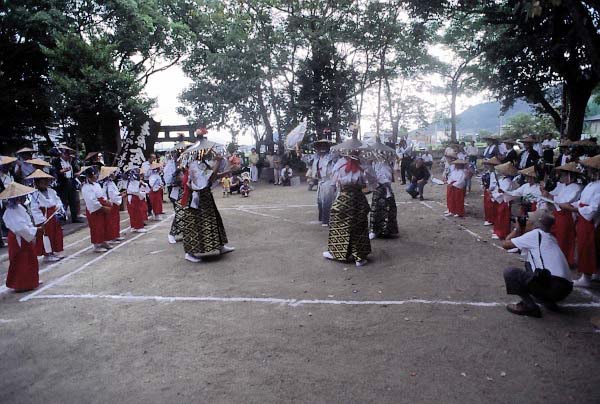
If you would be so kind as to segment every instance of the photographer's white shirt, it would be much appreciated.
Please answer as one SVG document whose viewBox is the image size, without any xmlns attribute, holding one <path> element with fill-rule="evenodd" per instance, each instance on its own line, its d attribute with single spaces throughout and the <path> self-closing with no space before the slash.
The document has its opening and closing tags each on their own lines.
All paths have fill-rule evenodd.
<svg viewBox="0 0 600 404">
<path fill-rule="evenodd" d="M 522 250 L 527 257 L 532 269 L 542 268 L 542 260 L 539 253 L 542 252 L 544 267 L 550 271 L 553 276 L 561 277 L 570 281 L 571 279 L 569 267 L 567 261 L 556 240 L 550 233 L 546 233 L 539 229 L 534 229 L 520 236 L 510 240 L 516 247 Z M 542 234 L 541 249 L 539 242 L 539 234 Z"/>
</svg>

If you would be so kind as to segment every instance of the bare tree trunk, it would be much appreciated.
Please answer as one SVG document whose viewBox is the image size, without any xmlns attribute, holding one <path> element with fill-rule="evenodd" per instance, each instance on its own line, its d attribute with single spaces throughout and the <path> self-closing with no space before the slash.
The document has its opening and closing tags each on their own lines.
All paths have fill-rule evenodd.
<svg viewBox="0 0 600 404">
<path fill-rule="evenodd" d="M 568 110 L 568 117 L 566 135 L 569 140 L 574 141 L 581 139 L 585 115 L 586 108 L 593 89 L 593 86 L 586 82 L 576 86 L 567 86 Z"/>
<path fill-rule="evenodd" d="M 457 127 L 456 120 L 456 102 L 458 90 L 457 82 L 453 80 L 451 86 L 451 97 L 450 110 L 451 118 L 450 116 L 451 124 L 451 131 L 450 135 L 452 143 L 456 143 L 457 139 L 457 135 L 456 131 Z"/>
<path fill-rule="evenodd" d="M 273 134 L 273 129 L 271 124 L 268 110 L 264 102 L 263 96 L 263 92 L 262 88 L 259 84 L 257 87 L 257 97 L 259 108 L 260 113 L 263 123 L 265 127 L 265 142 L 267 146 L 267 149 L 270 153 L 274 151 Z M 257 153 L 259 150 L 257 148 Z"/>
</svg>

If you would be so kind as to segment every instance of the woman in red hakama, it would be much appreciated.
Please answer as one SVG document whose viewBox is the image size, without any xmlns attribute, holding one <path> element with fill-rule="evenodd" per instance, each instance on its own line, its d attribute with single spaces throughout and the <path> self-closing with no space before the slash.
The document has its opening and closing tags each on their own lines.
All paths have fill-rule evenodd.
<svg viewBox="0 0 600 404">
<path fill-rule="evenodd" d="M 128 177 L 126 191 L 127 189 L 127 209 L 130 219 L 130 225 L 133 232 L 147 232 L 144 228 L 144 221 L 147 220 L 147 206 L 145 200 L 145 196 L 140 179 L 139 169 L 135 168 L 126 173 Z"/>
<path fill-rule="evenodd" d="M 163 210 L 163 193 L 164 185 L 161 177 L 160 172 L 162 165 L 158 163 L 153 163 L 150 167 L 151 173 L 148 179 L 149 186 L 150 190 L 149 194 L 149 198 L 155 220 L 159 220 L 162 218 Z"/>
<path fill-rule="evenodd" d="M 64 258 L 56 254 L 63 251 L 63 231 L 56 214 L 64 212 L 62 202 L 55 191 L 48 187 L 50 182 L 54 177 L 38 169 L 25 179 L 33 179 L 37 191 L 31 195 L 31 211 L 34 223 L 37 226 L 44 224 L 44 233 L 37 236 L 36 243 L 36 251 L 38 256 L 44 256 L 44 260 L 50 262 L 54 262 Z M 44 245 L 44 236 L 48 238 L 50 243 L 50 251 L 47 251 L 48 247 Z"/>
<path fill-rule="evenodd" d="M 447 199 L 448 213 L 444 214 L 447 216 L 463 217 L 465 213 L 464 204 L 464 198 L 465 194 L 464 191 L 466 184 L 466 173 L 464 168 L 466 163 L 464 160 L 454 160 L 453 162 L 454 168 L 450 172 L 447 179 L 448 184 L 447 187 Z"/>
<path fill-rule="evenodd" d="M 39 268 L 36 251 L 35 242 L 37 235 L 42 233 L 43 227 L 35 227 L 27 211 L 23 205 L 26 199 L 26 195 L 35 192 L 35 189 L 16 183 L 11 183 L 0 195 L 0 199 L 6 200 L 7 206 L 3 216 L 4 223 L 9 231 L 7 240 L 8 244 L 9 267 L 6 282 L 6 286 L 18 292 L 33 290 L 39 286 Z"/>
<path fill-rule="evenodd" d="M 102 184 L 103 193 L 106 199 L 111 205 L 111 209 L 108 215 L 106 222 L 105 234 L 110 243 L 118 244 L 121 240 L 125 239 L 120 235 L 120 208 L 122 201 L 122 196 L 117 186 L 114 181 L 114 173 L 119 169 L 116 167 L 111 167 L 103 166 L 101 169 L 99 180 Z"/>
<path fill-rule="evenodd" d="M 105 199 L 103 191 L 101 187 L 97 182 L 98 176 L 94 167 L 90 167 L 85 171 L 86 181 L 82 188 L 82 193 L 86 207 L 86 215 L 90 231 L 91 242 L 94 246 L 94 252 L 104 252 L 112 248 L 108 243 L 109 237 L 106 232 L 107 224 L 111 210 L 111 204 Z"/>
</svg>

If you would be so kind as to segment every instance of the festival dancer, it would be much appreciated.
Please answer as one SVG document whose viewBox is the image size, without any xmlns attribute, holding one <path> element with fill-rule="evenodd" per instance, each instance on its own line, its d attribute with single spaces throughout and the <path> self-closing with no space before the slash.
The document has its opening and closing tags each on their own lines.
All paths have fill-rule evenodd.
<svg viewBox="0 0 600 404">
<path fill-rule="evenodd" d="M 556 167 L 554 170 L 560 173 L 560 181 L 552 192 L 543 191 L 543 196 L 554 201 L 554 211 L 555 223 L 552 230 L 552 234 L 556 237 L 558 243 L 566 258 L 568 263 L 571 268 L 575 268 L 575 253 L 576 247 L 575 243 L 576 233 L 576 228 L 574 218 L 574 213 L 564 208 L 578 200 L 582 190 L 582 186 L 577 183 L 577 177 L 582 175 L 583 173 L 574 161 L 562 166 Z"/>
<path fill-rule="evenodd" d="M 98 253 L 105 252 L 112 248 L 108 243 L 109 239 L 106 233 L 107 223 L 110 219 L 111 205 L 106 199 L 102 188 L 98 182 L 98 174 L 95 166 L 89 166 L 81 173 L 85 175 L 85 182 L 82 187 L 82 194 L 86 208 L 86 215 L 90 231 L 91 242 L 94 247 L 94 252 Z"/>
<path fill-rule="evenodd" d="M 130 226 L 133 232 L 144 233 L 148 231 L 144 227 L 144 221 L 147 220 L 147 208 L 145 202 L 145 195 L 142 189 L 140 178 L 140 172 L 138 168 L 133 168 L 127 172 L 126 193 L 127 191 L 127 208 L 130 219 Z"/>
<path fill-rule="evenodd" d="M 545 209 L 545 202 L 541 199 L 542 195 L 541 187 L 538 180 L 538 176 L 534 167 L 532 166 L 517 172 L 525 178 L 526 182 L 518 188 L 514 190 L 506 192 L 508 195 L 521 198 L 520 215 L 522 217 L 527 217 L 529 213 L 535 212 L 538 209 Z"/>
<path fill-rule="evenodd" d="M 44 256 L 44 261 L 49 262 L 58 261 L 64 257 L 59 255 L 63 250 L 63 231 L 57 216 L 65 214 L 62 202 L 55 190 L 49 188 L 49 184 L 54 181 L 54 177 L 38 169 L 25 179 L 33 180 L 37 191 L 32 194 L 30 199 L 31 203 L 30 207 L 34 224 L 39 227 L 44 223 L 44 230 L 43 234 L 39 234 L 36 241 L 37 256 Z M 48 240 L 44 244 L 44 238 Z"/>
<path fill-rule="evenodd" d="M 120 208 L 123 196 L 115 183 L 115 174 L 119 167 L 102 166 L 100 169 L 99 183 L 102 183 L 103 194 L 105 198 L 110 204 L 110 208 L 111 210 L 107 218 L 105 232 L 109 243 L 116 244 L 120 243 L 124 239 L 120 234 Z"/>
<path fill-rule="evenodd" d="M 164 193 L 163 188 L 164 186 L 163 181 L 160 175 L 160 171 L 162 167 L 160 164 L 155 162 L 151 164 L 150 168 L 151 172 L 148 178 L 149 192 L 149 198 L 152 209 L 153 215 L 154 220 L 161 220 L 163 215 L 163 195 Z"/>
<path fill-rule="evenodd" d="M 444 216 L 464 217 L 465 213 L 464 204 L 466 181 L 465 165 L 468 163 L 464 160 L 458 159 L 452 162 L 453 168 L 448 175 L 447 184 L 447 205 L 448 211 Z"/>
<path fill-rule="evenodd" d="M 335 147 L 342 156 L 336 163 L 332 170 L 332 179 L 339 188 L 339 193 L 332 206 L 329 227 L 328 250 L 322 253 L 324 258 L 346 262 L 352 260 L 358 268 L 367 264 L 367 256 L 372 252 L 368 232 L 368 225 L 369 205 L 362 188 L 369 182 L 367 170 L 361 166 L 359 155 L 362 144 L 357 138 L 357 130 L 354 129 L 352 138 Z M 372 183 L 376 183 L 376 178 L 371 178 Z"/>
<path fill-rule="evenodd" d="M 492 191 L 492 197 L 496 203 L 495 208 L 495 215 L 493 227 L 492 239 L 499 239 L 504 240 L 511 232 L 511 205 L 513 197 L 508 192 L 515 189 L 514 177 L 519 173 L 512 162 L 506 162 L 495 167 L 495 171 L 500 177 L 497 188 Z"/>
<path fill-rule="evenodd" d="M 336 192 L 335 182 L 331 178 L 332 169 L 335 163 L 335 157 L 329 152 L 333 142 L 326 139 L 322 139 L 312 143 L 317 153 L 312 164 L 312 168 L 313 176 L 318 180 L 317 191 L 318 221 L 325 227 L 329 225 L 331 207 L 335 198 Z"/>
<path fill-rule="evenodd" d="M 181 236 L 182 232 L 181 226 L 183 213 L 183 207 L 179 202 L 182 198 L 184 189 L 183 184 L 187 182 L 187 175 L 183 168 L 177 168 L 174 174 L 174 178 L 169 195 L 169 199 L 171 200 L 175 212 L 168 237 L 168 242 L 171 244 L 177 244 L 176 236 Z"/>
<path fill-rule="evenodd" d="M 371 205 L 369 235 L 369 239 L 394 237 L 398 235 L 397 210 L 394 193 L 392 189 L 393 175 L 393 169 L 392 162 L 395 155 L 395 150 L 382 144 L 378 136 L 374 145 L 369 147 L 370 151 L 374 154 L 375 160 L 373 164 L 373 168 L 377 182 L 377 186 L 373 193 Z"/>
<path fill-rule="evenodd" d="M 214 143 L 208 141 L 202 136 L 197 144 L 191 147 L 192 152 L 188 153 L 190 159 L 188 177 L 186 187 L 189 191 L 184 190 L 184 196 L 181 203 L 185 208 L 182 222 L 184 241 L 185 260 L 196 263 L 202 261 L 200 255 L 217 251 L 222 255 L 236 250 L 226 245 L 228 241 L 223 223 L 211 191 L 212 184 L 221 177 L 228 173 L 219 173 L 219 169 L 223 160 L 222 156 L 216 155 L 211 165 L 206 161 L 213 152 Z M 196 153 L 199 160 L 194 159 Z"/>
<path fill-rule="evenodd" d="M 494 199 L 492 197 L 492 192 L 498 187 L 498 177 L 494 168 L 501 163 L 496 157 L 483 161 L 484 171 L 485 171 L 481 178 L 483 191 L 484 222 L 484 226 L 492 226 L 495 219 L 495 208 L 496 204 Z"/>
<path fill-rule="evenodd" d="M 7 239 L 8 247 L 9 266 L 6 281 L 6 286 L 18 292 L 23 292 L 35 289 L 40 285 L 39 278 L 39 266 L 36 254 L 35 240 L 38 235 L 43 233 L 43 226 L 36 227 L 24 206 L 27 196 L 35 191 L 35 189 L 13 182 L 7 186 L 4 191 L 0 193 L 0 200 L 6 201 L 6 209 L 3 216 L 3 221 L 8 230 L 8 235 Z"/>
<path fill-rule="evenodd" d="M 577 215 L 576 226 L 576 234 L 577 270 L 581 275 L 579 279 L 574 282 L 574 286 L 583 287 L 592 287 L 592 280 L 600 280 L 600 275 L 598 272 L 598 236 L 597 227 L 600 220 L 600 155 L 584 160 L 581 164 L 585 167 L 588 183 L 581 193 L 577 201 L 571 204 L 562 204 L 558 206 L 565 211 L 571 211 Z"/>
</svg>

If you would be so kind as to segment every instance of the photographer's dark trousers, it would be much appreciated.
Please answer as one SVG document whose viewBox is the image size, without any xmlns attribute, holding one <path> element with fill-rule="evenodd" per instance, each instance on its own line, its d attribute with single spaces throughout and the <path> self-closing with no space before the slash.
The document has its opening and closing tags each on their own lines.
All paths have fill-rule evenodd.
<svg viewBox="0 0 600 404">
<path fill-rule="evenodd" d="M 56 189 L 58 195 L 62 202 L 65 209 L 69 208 L 71 215 L 71 220 L 78 220 L 79 210 L 79 195 L 77 190 L 72 184 L 69 179 L 69 182 L 63 184 Z"/>
<path fill-rule="evenodd" d="M 408 157 L 403 157 L 401 161 L 401 174 L 402 184 L 406 184 L 406 178 L 410 179 L 411 174 L 410 173 L 410 167 L 412 163 L 412 158 Z"/>
<path fill-rule="evenodd" d="M 538 280 L 534 278 L 534 273 L 530 268 L 525 269 L 513 267 L 504 270 L 504 278 L 506 286 L 507 294 L 520 296 L 526 306 L 535 308 L 536 304 L 532 296 L 542 301 L 554 303 L 564 300 L 571 292 L 573 287 L 573 283 L 561 277 L 551 276 L 550 280 L 547 285 L 541 285 Z"/>
</svg>

